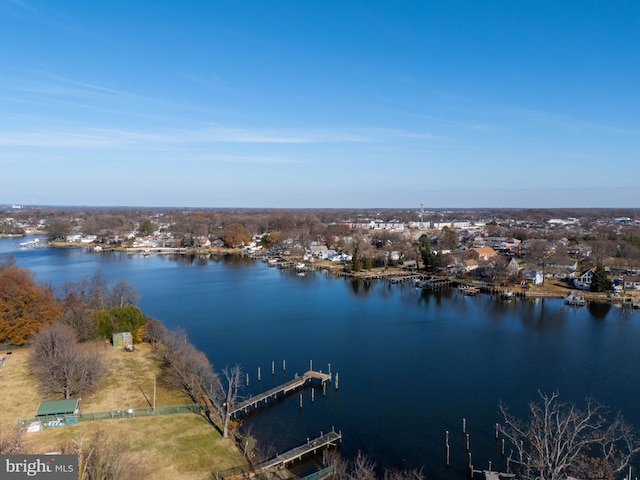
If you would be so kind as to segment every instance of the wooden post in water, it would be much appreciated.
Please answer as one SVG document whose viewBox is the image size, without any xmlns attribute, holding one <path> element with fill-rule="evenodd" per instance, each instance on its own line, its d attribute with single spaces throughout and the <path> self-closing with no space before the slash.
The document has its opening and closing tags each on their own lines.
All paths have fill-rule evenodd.
<svg viewBox="0 0 640 480">
<path fill-rule="evenodd" d="M 468 455 L 468 466 L 470 474 L 470 478 L 473 478 L 473 468 L 471 452 L 469 452 Z"/>
<path fill-rule="evenodd" d="M 505 454 L 505 439 L 503 438 L 501 442 L 501 455 L 504 456 Z"/>
<path fill-rule="evenodd" d="M 257 377 L 259 383 L 261 380 L 261 367 L 257 367 Z"/>
<path fill-rule="evenodd" d="M 315 388 L 312 387 L 311 390 L 311 396 L 312 404 L 315 400 Z"/>
<path fill-rule="evenodd" d="M 331 375 L 331 365 L 329 362 L 328 367 L 328 374 Z"/>
<path fill-rule="evenodd" d="M 446 458 L 446 466 L 449 467 L 450 463 L 450 455 L 449 436 L 449 431 L 445 431 L 445 438 Z"/>
<path fill-rule="evenodd" d="M 499 437 L 499 425 L 497 422 L 495 425 L 495 440 L 497 441 Z"/>
<path fill-rule="evenodd" d="M 488 469 L 491 473 L 492 469 L 492 463 L 490 460 L 488 463 Z"/>
<path fill-rule="evenodd" d="M 273 360 L 271 366 L 271 372 L 273 376 L 275 373 L 275 363 Z"/>
<path fill-rule="evenodd" d="M 284 373 L 286 370 L 286 360 L 283 359 L 282 365 L 283 371 Z"/>
<path fill-rule="evenodd" d="M 323 388 L 323 396 L 326 396 L 326 382 L 323 382 L 322 386 Z"/>
<path fill-rule="evenodd" d="M 300 393 L 299 398 L 299 405 L 301 409 L 303 405 L 303 397 L 302 393 Z"/>
<path fill-rule="evenodd" d="M 466 418 L 463 418 L 462 423 L 462 430 L 463 434 L 466 433 Z"/>
<path fill-rule="evenodd" d="M 339 381 L 338 374 L 336 371 L 335 382 L 335 390 L 337 391 L 339 387 Z"/>
<path fill-rule="evenodd" d="M 465 433 L 466 441 L 466 451 L 469 452 L 470 450 L 470 440 L 468 432 L 466 435 Z"/>
<path fill-rule="evenodd" d="M 310 365 L 309 370 L 312 371 L 313 371 L 313 362 L 314 361 L 310 360 Z"/>
</svg>

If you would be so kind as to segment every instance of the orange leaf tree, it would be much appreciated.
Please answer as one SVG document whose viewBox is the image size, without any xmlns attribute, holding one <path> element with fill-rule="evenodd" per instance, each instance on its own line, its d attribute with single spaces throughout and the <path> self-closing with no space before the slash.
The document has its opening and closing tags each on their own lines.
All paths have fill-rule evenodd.
<svg viewBox="0 0 640 480">
<path fill-rule="evenodd" d="M 49 324 L 62 314 L 62 307 L 53 295 L 51 289 L 42 284 L 37 284 L 30 272 L 16 266 L 9 266 L 0 272 L 0 343 L 7 343 L 21 345 L 42 326 Z"/>
</svg>

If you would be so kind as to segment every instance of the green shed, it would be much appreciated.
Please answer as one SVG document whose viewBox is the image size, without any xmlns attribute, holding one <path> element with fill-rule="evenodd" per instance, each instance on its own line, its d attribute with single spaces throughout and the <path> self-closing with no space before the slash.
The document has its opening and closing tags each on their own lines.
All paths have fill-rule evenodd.
<svg viewBox="0 0 640 480">
<path fill-rule="evenodd" d="M 66 415 L 72 415 L 78 413 L 80 398 L 71 399 L 48 401 L 40 402 L 36 414 L 36 418 L 45 419 L 51 417 L 58 417 Z"/>
</svg>

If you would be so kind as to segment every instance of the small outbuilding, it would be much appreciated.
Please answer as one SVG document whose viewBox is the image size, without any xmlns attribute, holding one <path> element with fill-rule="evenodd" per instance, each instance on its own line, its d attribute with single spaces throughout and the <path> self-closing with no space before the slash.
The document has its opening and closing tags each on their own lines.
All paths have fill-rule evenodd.
<svg viewBox="0 0 640 480">
<path fill-rule="evenodd" d="M 72 399 L 45 401 L 41 402 L 37 409 L 36 416 L 39 419 L 44 419 L 62 417 L 66 415 L 73 415 L 78 414 L 80 398 L 72 398 Z"/>
<path fill-rule="evenodd" d="M 124 348 L 133 346 L 133 341 L 131 332 L 122 332 L 118 333 L 114 333 L 112 336 L 112 343 L 114 347 L 124 347 Z"/>
</svg>

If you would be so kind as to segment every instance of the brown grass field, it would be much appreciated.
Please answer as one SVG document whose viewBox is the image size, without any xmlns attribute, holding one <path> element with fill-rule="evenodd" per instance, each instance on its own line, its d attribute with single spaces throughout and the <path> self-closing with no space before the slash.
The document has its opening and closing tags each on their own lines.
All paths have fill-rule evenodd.
<svg viewBox="0 0 640 480">
<path fill-rule="evenodd" d="M 60 451 L 66 447 L 88 441 L 99 432 L 105 442 L 116 441 L 125 446 L 126 456 L 137 466 L 136 478 L 166 480 L 178 478 L 189 480 L 210 479 L 216 471 L 244 464 L 242 455 L 230 440 L 225 439 L 200 415 L 193 413 L 88 421 L 62 427 L 46 427 L 41 432 L 25 433 L 24 442 L 27 454 Z M 159 363 L 153 358 L 150 346 L 142 344 L 132 354 L 105 344 L 104 353 L 109 365 L 109 373 L 97 392 L 82 397 L 79 409 L 84 413 L 149 407 L 153 402 L 154 377 L 156 377 L 156 406 L 186 404 L 191 403 L 190 399 L 180 392 L 167 387 L 162 381 Z M 15 430 L 19 420 L 34 417 L 40 401 L 52 399 L 40 396 L 28 365 L 29 349 L 18 349 L 11 352 L 0 371 L 0 435 Z"/>
</svg>

